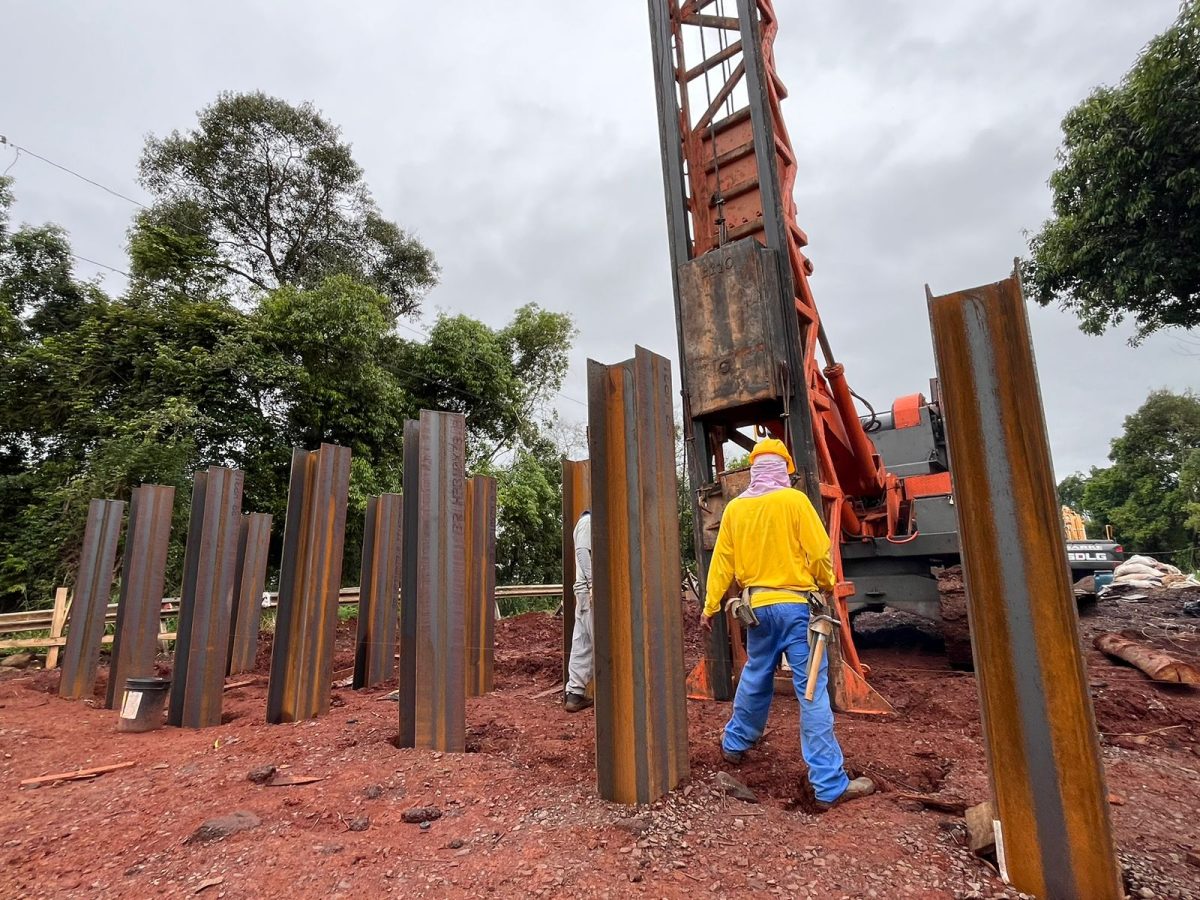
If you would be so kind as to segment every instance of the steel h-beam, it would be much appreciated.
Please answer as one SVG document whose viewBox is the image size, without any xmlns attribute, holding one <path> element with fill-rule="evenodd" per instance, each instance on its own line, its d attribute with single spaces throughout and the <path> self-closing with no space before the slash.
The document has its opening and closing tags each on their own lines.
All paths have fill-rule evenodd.
<svg viewBox="0 0 1200 900">
<path fill-rule="evenodd" d="M 460 414 L 421 410 L 419 420 L 404 423 L 404 532 L 399 652 L 399 746 L 462 752 L 465 748 L 465 621 L 464 617 L 465 469 L 465 417 Z"/>
<path fill-rule="evenodd" d="M 234 592 L 234 609 L 228 654 L 227 675 L 252 671 L 255 665 L 261 620 L 262 600 L 265 582 L 272 516 L 263 512 L 243 515 L 240 528 L 237 565 L 237 581 Z"/>
<path fill-rule="evenodd" d="M 351 457 L 349 448 L 323 443 L 316 452 L 294 448 L 284 533 L 278 605 L 267 702 L 267 721 L 273 724 L 298 721 L 326 713 L 329 709 L 338 597 L 341 581 L 344 535 Z"/>
<path fill-rule="evenodd" d="M 632 360 L 610 366 L 588 361 L 589 452 L 591 462 L 596 716 L 596 752 L 599 794 L 605 799 L 629 804 L 651 802 L 672 789 L 688 772 L 686 706 L 683 663 L 678 524 L 670 366 L 668 360 L 638 347 Z"/>
<path fill-rule="evenodd" d="M 497 488 L 495 477 L 475 476 L 466 480 L 465 511 L 466 608 L 465 612 L 466 686 L 467 696 L 482 696 L 493 689 L 495 594 L 495 536 Z"/>
<path fill-rule="evenodd" d="M 159 485 L 141 485 L 133 490 L 127 527 L 121 585 L 106 697 L 106 707 L 112 709 L 123 695 L 125 680 L 130 677 L 153 676 L 160 624 L 175 487 Z"/>
<path fill-rule="evenodd" d="M 980 695 L 987 754 L 998 818 L 997 845 L 1002 867 L 1016 889 L 1038 896 L 1100 900 L 1124 895 L 1115 859 L 1103 769 L 1077 627 L 1077 613 L 1065 560 L 1065 546 L 1026 310 L 1017 274 L 999 283 L 928 299 L 959 520 L 971 636 Z"/>
<path fill-rule="evenodd" d="M 562 462 L 562 568 L 563 656 L 562 665 L 564 686 L 569 681 L 569 665 L 573 639 L 576 600 L 574 592 L 574 583 L 577 577 L 574 538 L 574 529 L 584 510 L 590 508 L 590 469 L 588 460 L 575 461 L 564 458 Z"/>
<path fill-rule="evenodd" d="M 395 673 L 396 638 L 401 569 L 403 496 L 397 493 L 384 493 L 377 497 L 368 497 L 364 526 L 353 683 L 354 689 L 369 687 L 392 678 Z"/>
<path fill-rule="evenodd" d="M 238 540 L 244 472 L 212 465 L 205 471 L 195 473 L 191 510 L 184 562 L 184 571 L 167 724 L 180 727 L 201 728 L 220 724 L 237 567 Z"/>
<path fill-rule="evenodd" d="M 99 650 L 103 634 L 125 504 L 121 501 L 93 499 L 89 507 L 78 571 L 67 623 L 68 628 L 58 695 L 72 700 L 91 696 L 97 671 Z"/>
</svg>

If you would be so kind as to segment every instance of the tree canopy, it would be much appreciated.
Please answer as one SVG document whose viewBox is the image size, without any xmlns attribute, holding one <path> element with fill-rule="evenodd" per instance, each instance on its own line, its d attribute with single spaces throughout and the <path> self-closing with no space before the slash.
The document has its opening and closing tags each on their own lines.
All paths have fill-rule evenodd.
<svg viewBox="0 0 1200 900">
<path fill-rule="evenodd" d="M 333 275 L 346 275 L 376 290 L 390 302 L 393 314 L 404 315 L 417 310 L 422 295 L 436 280 L 437 266 L 429 250 L 381 214 L 341 133 L 308 102 L 297 106 L 259 92 L 243 94 L 225 93 L 200 112 L 196 129 L 148 139 L 139 167 L 141 183 L 155 200 L 136 217 L 129 238 L 133 274 L 191 290 L 219 284 L 236 293 L 267 293 L 285 285 L 311 290 Z"/>
<path fill-rule="evenodd" d="M 1108 468 L 1093 467 L 1089 475 L 1074 473 L 1059 484 L 1060 497 L 1078 498 L 1079 510 L 1095 525 L 1113 524 L 1117 539 L 1129 549 L 1150 554 L 1182 553 L 1180 559 L 1167 560 L 1193 566 L 1200 556 L 1190 557 L 1186 552 L 1200 542 L 1200 398 L 1191 392 L 1176 394 L 1163 390 L 1152 393 L 1138 410 L 1125 419 L 1123 434 L 1112 441 Z"/>
<path fill-rule="evenodd" d="M 88 502 L 92 497 L 126 498 L 139 482 L 177 487 L 168 591 L 178 588 L 193 472 L 215 463 L 245 470 L 244 510 L 271 512 L 276 521 L 275 562 L 284 519 L 291 449 L 332 441 L 352 448 L 353 458 L 343 577 L 357 581 L 363 510 L 368 495 L 403 489 L 401 426 L 425 407 L 465 413 L 471 466 L 500 479 L 500 518 L 509 537 L 496 556 L 503 576 L 545 580 L 560 545 L 558 460 L 545 428 L 553 418 L 551 399 L 562 383 L 574 328 L 568 316 L 526 304 L 498 329 L 461 315 L 438 317 L 429 336 L 397 328 L 397 303 L 367 276 L 337 272 L 232 297 L 205 269 L 204 255 L 185 242 L 176 256 L 175 278 L 136 281 L 122 297 L 73 276 L 68 236 L 56 226 L 8 228 L 9 182 L 0 183 L 0 606 L 46 603 L 57 584 L 70 583 Z"/>
<path fill-rule="evenodd" d="M 1025 281 L 1039 304 L 1057 303 L 1078 315 L 1084 332 L 1097 334 L 1131 316 L 1138 328 L 1136 341 L 1162 328 L 1200 326 L 1200 183 L 1200 0 L 1185 0 L 1175 24 L 1150 42 L 1118 87 L 1100 87 L 1065 116 L 1057 168 L 1050 178 L 1054 215 L 1030 241 L 1031 256 L 1023 266 Z"/>
</svg>

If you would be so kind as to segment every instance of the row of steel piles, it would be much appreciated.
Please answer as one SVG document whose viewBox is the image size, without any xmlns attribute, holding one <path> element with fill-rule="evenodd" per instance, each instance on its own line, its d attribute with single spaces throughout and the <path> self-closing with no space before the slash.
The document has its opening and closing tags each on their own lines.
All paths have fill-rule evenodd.
<svg viewBox="0 0 1200 900">
<path fill-rule="evenodd" d="M 362 689 L 394 677 L 398 614 L 410 629 L 409 640 L 400 643 L 404 675 L 401 679 L 403 733 L 422 746 L 453 745 L 455 729 L 433 724 L 435 720 L 457 717 L 457 704 L 448 704 L 434 686 L 448 677 L 449 692 L 461 681 L 467 696 L 479 696 L 493 689 L 494 629 L 496 479 L 480 476 L 467 479 L 459 492 L 464 455 L 465 421 L 456 421 L 453 414 L 427 412 L 406 427 L 406 447 L 413 448 L 405 470 L 414 473 L 406 480 L 415 527 L 407 534 L 403 525 L 405 496 L 390 493 L 369 500 L 365 520 L 353 687 Z M 409 611 L 397 606 L 406 554 L 414 577 L 425 580 L 404 595 L 415 598 Z M 452 663 L 457 654 L 450 636 L 461 616 L 463 673 L 460 678 Z M 453 600 L 462 595 L 461 613 Z M 454 588 L 461 576 L 462 590 Z"/>
<path fill-rule="evenodd" d="M 229 623 L 232 616 L 240 615 L 240 654 L 254 664 L 271 516 L 257 513 L 242 518 L 240 531 L 230 531 L 230 516 L 237 523 L 242 474 L 235 470 L 213 467 L 195 475 L 192 514 L 185 554 L 185 572 L 177 633 L 169 722 L 194 727 L 218 723 L 224 673 L 233 663 L 235 642 Z M 118 705 L 127 678 L 154 676 L 174 499 L 174 487 L 143 484 L 134 489 L 130 505 L 106 699 L 109 709 Z M 95 680 L 125 505 L 122 501 L 92 500 L 85 530 L 80 568 L 68 618 L 60 696 L 77 699 L 91 694 Z"/>
<path fill-rule="evenodd" d="M 633 359 L 612 366 L 588 361 L 589 454 L 591 487 L 595 669 L 596 750 L 599 794 L 605 799 L 629 804 L 650 802 L 671 790 L 689 773 L 680 589 L 680 563 L 670 361 L 638 347 Z"/>
<path fill-rule="evenodd" d="M 413 581 L 405 617 L 412 639 L 400 642 L 401 657 L 412 677 L 401 683 L 410 702 L 401 704 L 402 733 L 415 745 L 460 750 L 465 742 L 464 699 L 492 688 L 494 629 L 496 485 L 492 478 L 464 479 L 465 421 L 461 415 L 423 411 L 420 422 L 411 422 L 413 521 L 418 523 L 406 544 L 402 529 L 404 499 L 398 493 L 369 498 L 365 522 L 359 622 L 354 681 L 357 688 L 389 679 L 394 673 L 401 561 L 408 554 Z M 195 476 L 168 722 L 198 728 L 220 722 L 224 676 L 254 668 L 271 523 L 268 514 L 240 515 L 242 472 L 215 466 Z M 294 450 L 268 701 L 268 722 L 297 721 L 328 710 L 351 454 L 346 448 L 323 444 L 317 452 Z M 154 674 L 174 490 L 147 484 L 133 491 L 107 703 L 116 704 L 126 678 Z M 96 500 L 91 505 L 64 657 L 63 697 L 83 697 L 92 691 L 120 536 L 124 502 Z"/>
<path fill-rule="evenodd" d="M 996 846 L 1002 872 L 1017 890 L 1040 897 L 1106 899 L 1124 896 L 1114 850 L 1102 762 L 1078 632 L 1077 613 L 1070 578 L 1028 320 L 1017 274 L 1003 282 L 939 297 L 929 296 L 929 306 L 958 513 L 971 636 L 996 818 Z"/>
</svg>

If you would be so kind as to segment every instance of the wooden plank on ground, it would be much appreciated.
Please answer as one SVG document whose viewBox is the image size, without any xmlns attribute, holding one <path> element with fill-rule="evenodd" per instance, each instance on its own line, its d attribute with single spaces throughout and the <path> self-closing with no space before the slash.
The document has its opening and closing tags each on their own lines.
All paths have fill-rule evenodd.
<svg viewBox="0 0 1200 900">
<path fill-rule="evenodd" d="M 76 780 L 91 777 L 109 772 L 132 767 L 137 764 L 134 760 L 120 763 L 41 776 L 22 780 L 19 786 L 24 787 L 68 780 Z"/>
</svg>

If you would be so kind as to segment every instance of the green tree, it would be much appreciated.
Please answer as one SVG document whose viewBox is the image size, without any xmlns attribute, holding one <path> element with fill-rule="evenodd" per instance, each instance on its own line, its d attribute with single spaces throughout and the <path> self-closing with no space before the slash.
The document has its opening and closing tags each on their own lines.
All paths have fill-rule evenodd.
<svg viewBox="0 0 1200 900">
<path fill-rule="evenodd" d="M 531 303 L 518 309 L 509 323 L 496 331 L 479 321 L 463 315 L 439 315 L 425 343 L 409 342 L 387 362 L 418 407 L 466 412 L 470 429 L 469 466 L 487 466 L 503 453 L 520 446 L 534 448 L 553 419 L 550 403 L 561 387 L 568 367 L 567 353 L 577 332 L 569 315 L 547 311 Z"/>
<path fill-rule="evenodd" d="M 169 260 L 156 280 L 137 278 L 127 295 L 115 298 L 73 275 L 68 236 L 55 226 L 8 228 L 9 182 L 0 180 L 0 581 L 0 606 L 47 604 L 54 586 L 72 581 L 87 503 L 94 497 L 126 498 L 137 483 L 173 484 L 177 490 L 168 591 L 178 587 L 193 472 L 215 463 L 245 470 L 244 508 L 275 515 L 276 558 L 285 516 L 291 449 L 332 441 L 352 448 L 353 456 L 343 577 L 357 580 L 363 509 L 368 495 L 402 489 L 402 423 L 424 407 L 465 412 L 472 469 L 501 468 L 502 579 L 555 580 L 559 553 L 560 470 L 556 450 L 545 434 L 553 419 L 550 399 L 562 384 L 574 328 L 569 317 L 526 305 L 496 330 L 466 316 L 441 316 L 426 343 L 401 339 L 396 332 L 396 296 L 356 274 L 337 272 L 261 290 L 250 305 L 227 293 L 228 281 L 214 273 L 204 238 L 173 232 L 171 243 L 155 245 Z"/>
<path fill-rule="evenodd" d="M 1137 411 L 1125 419 L 1123 434 L 1112 441 L 1109 457 L 1112 465 L 1093 469 L 1088 477 L 1077 476 L 1082 483 L 1082 509 L 1094 523 L 1113 524 L 1117 538 L 1129 549 L 1151 555 L 1176 551 L 1195 545 L 1200 539 L 1200 522 L 1195 517 L 1200 471 L 1197 449 L 1200 445 L 1200 398 L 1190 392 L 1175 394 L 1165 390 L 1153 392 Z"/>
<path fill-rule="evenodd" d="M 185 134 L 175 131 L 165 138 L 149 137 L 140 164 L 140 182 L 154 197 L 153 205 L 136 217 L 130 236 L 132 273 L 147 280 L 194 288 L 219 282 L 235 292 L 258 296 L 285 285 L 313 289 L 332 275 L 347 275 L 385 295 L 395 316 L 415 312 L 423 294 L 436 281 L 437 267 L 430 250 L 380 213 L 341 133 L 308 102 L 297 106 L 259 92 L 244 94 L 224 93 L 199 113 L 198 126 Z"/>
<path fill-rule="evenodd" d="M 1186 0 L 1174 25 L 1151 41 L 1118 87 L 1100 87 L 1067 114 L 1062 124 L 1064 138 L 1056 171 L 1052 174 L 1053 216 L 1030 241 L 1031 258 L 1024 264 L 1024 278 L 1034 298 L 1044 306 L 1056 301 L 1079 316 L 1082 330 L 1096 335 L 1130 315 L 1138 326 L 1137 341 L 1162 328 L 1200 326 L 1200 156 L 1200 0 Z"/>
<path fill-rule="evenodd" d="M 1191 451 L 1185 458 L 1180 475 L 1180 493 L 1186 518 L 1183 526 L 1195 535 L 1200 535 L 1200 448 Z M 1200 556 L 1194 556 L 1193 559 L 1200 559 Z"/>
<path fill-rule="evenodd" d="M 544 437 L 516 453 L 508 465 L 491 469 L 497 480 L 497 521 L 496 556 L 498 584 L 553 584 L 562 579 L 562 464 L 558 448 Z"/>
<path fill-rule="evenodd" d="M 1084 499 L 1084 492 L 1088 478 L 1081 473 L 1076 472 L 1064 478 L 1057 486 L 1058 497 L 1060 505 L 1064 505 L 1082 514 Z"/>
</svg>

